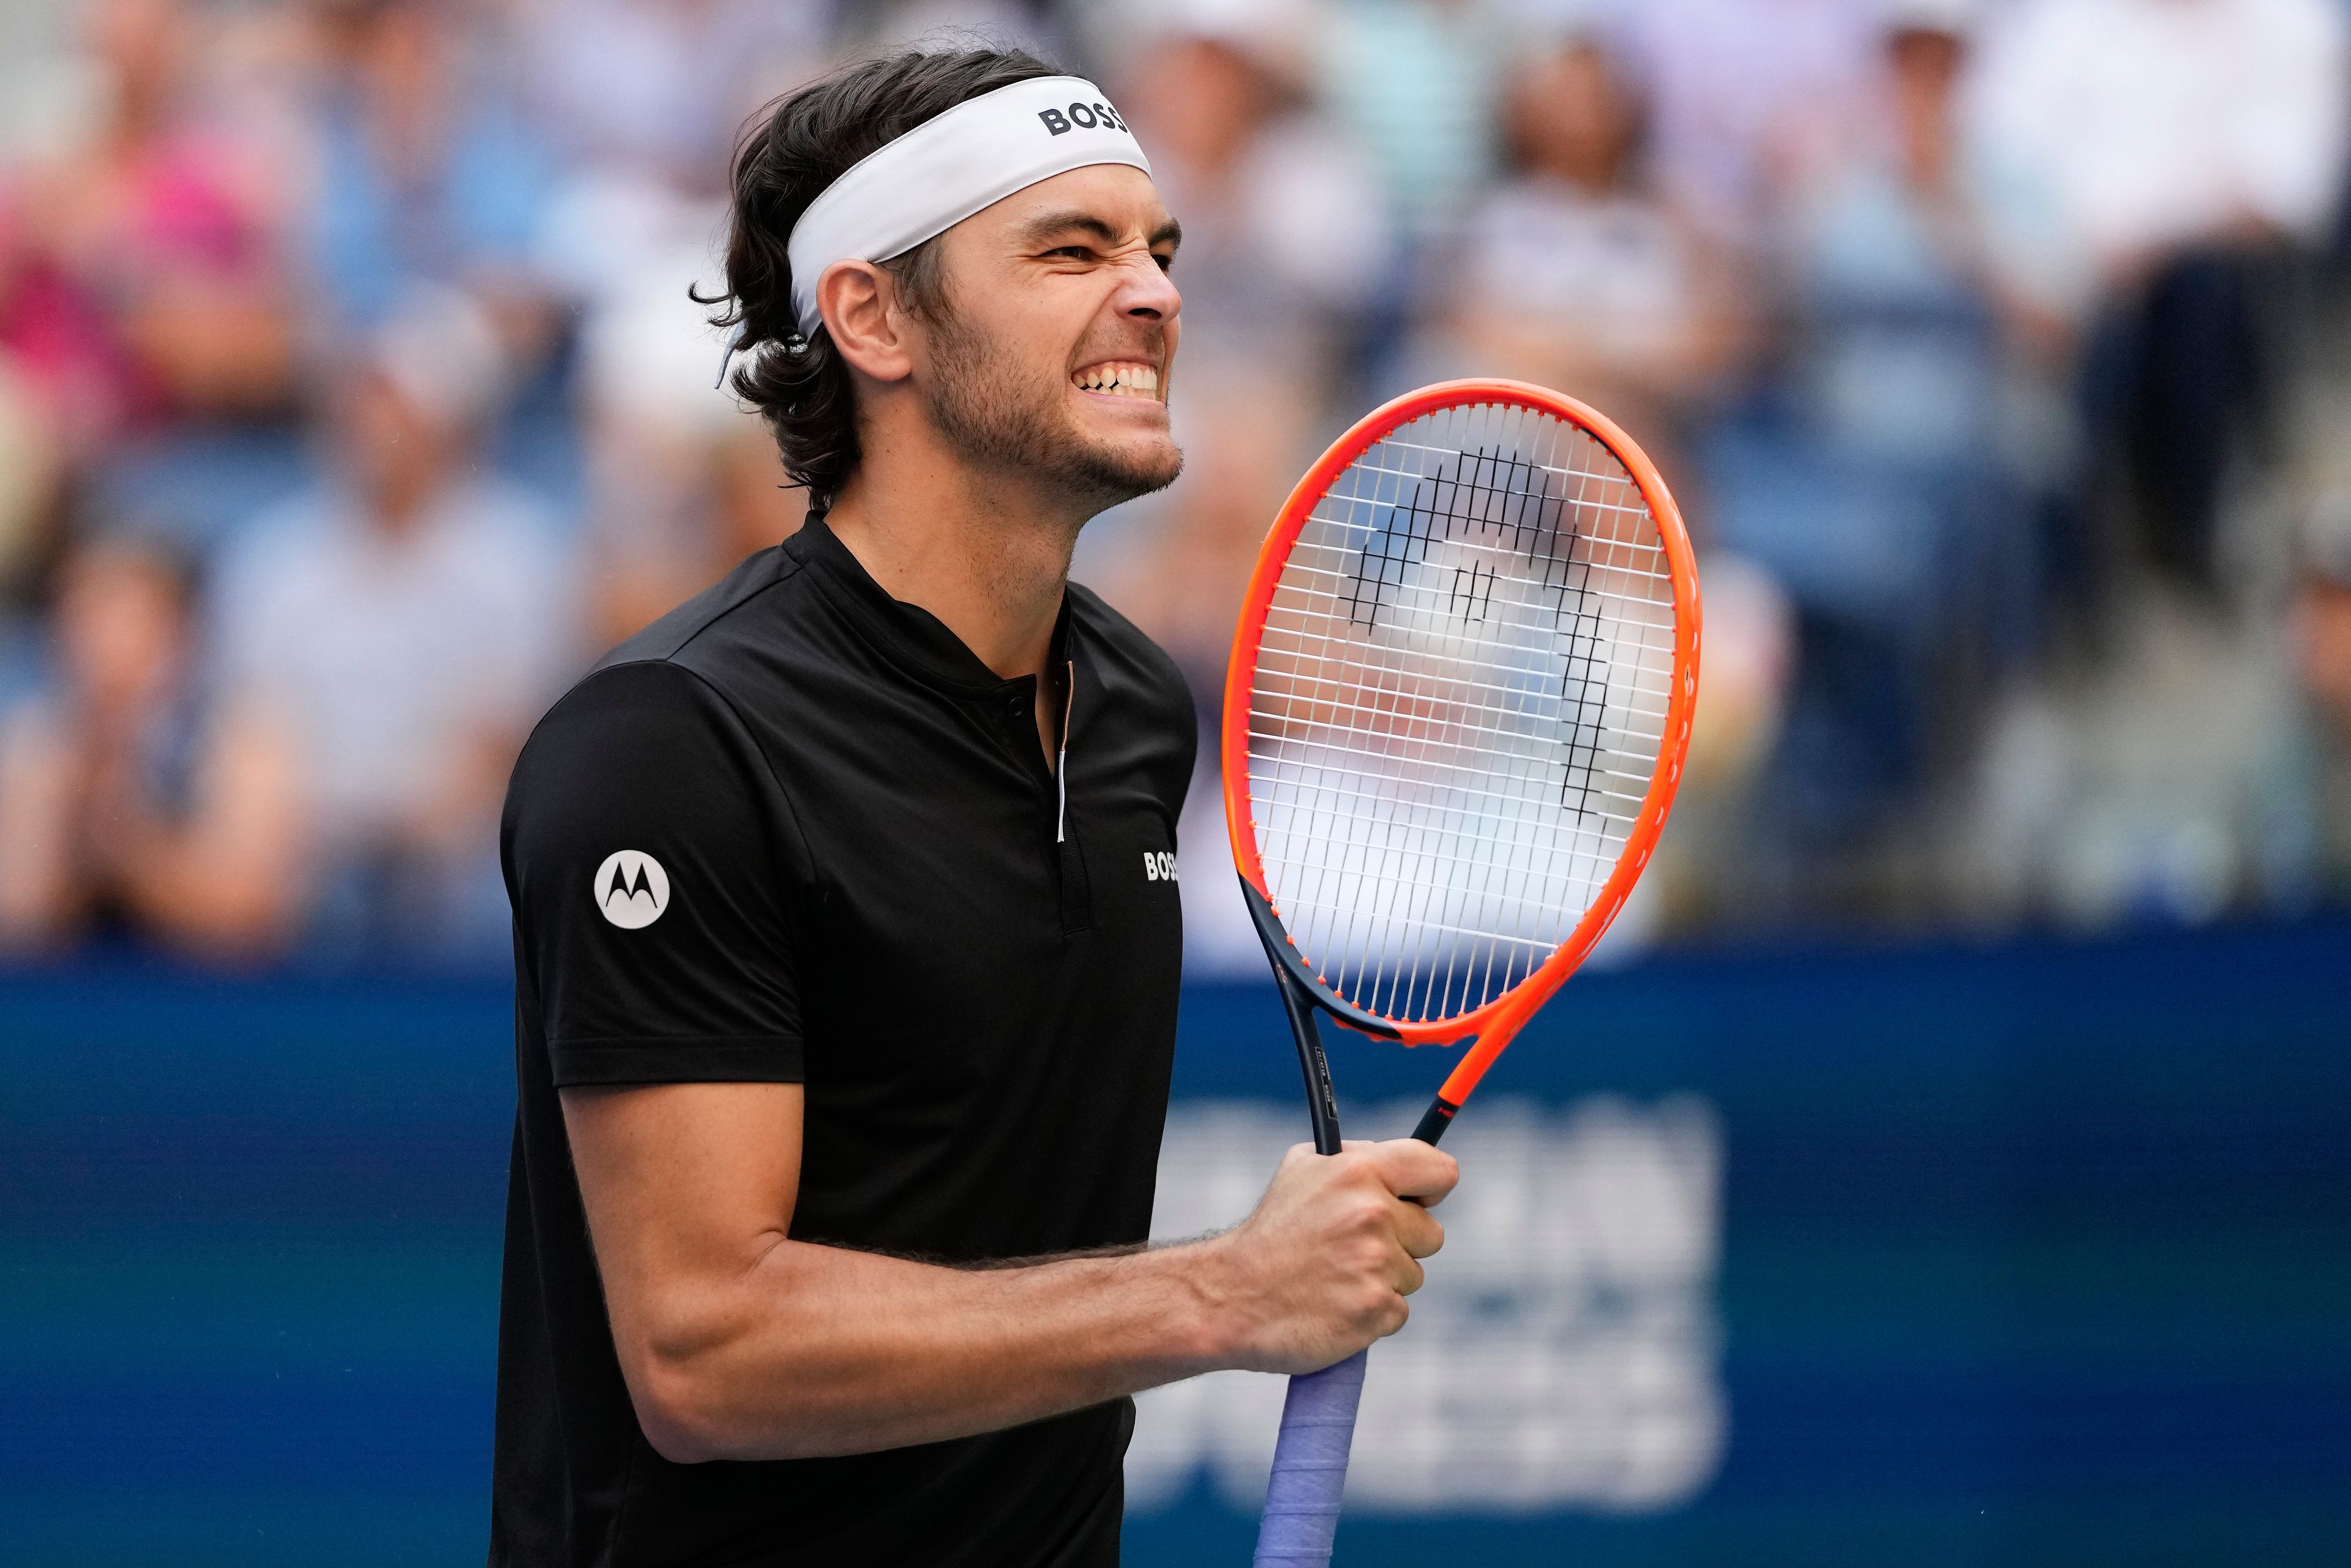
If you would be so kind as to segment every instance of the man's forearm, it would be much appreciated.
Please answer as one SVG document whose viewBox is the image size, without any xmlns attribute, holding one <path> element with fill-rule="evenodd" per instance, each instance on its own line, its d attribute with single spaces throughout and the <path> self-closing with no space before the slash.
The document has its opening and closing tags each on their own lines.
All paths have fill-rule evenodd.
<svg viewBox="0 0 2351 1568">
<path fill-rule="evenodd" d="M 1040 1419 L 1231 1364 L 1229 1293 L 1220 1287 L 1223 1261 L 1218 1242 L 987 1270 L 946 1268 L 778 1238 L 738 1279 L 708 1287 L 654 1323 L 614 1322 L 617 1336 L 637 1338 L 636 1354 L 623 1354 L 641 1421 L 657 1448 L 674 1460 L 787 1458 L 864 1452 L 961 1437 Z"/>
<path fill-rule="evenodd" d="M 1455 1180 L 1451 1159 L 1418 1142 L 1354 1145 L 1334 1157 L 1292 1149 L 1249 1219 L 1223 1236 L 1155 1250 L 962 1270 L 786 1239 L 795 1201 L 801 1092 L 797 1085 L 719 1083 L 565 1091 L 564 1103 L 615 1347 L 641 1427 L 661 1455 L 678 1462 L 835 1456 L 919 1444 L 1012 1427 L 1219 1367 L 1295 1373 L 1327 1365 L 1401 1325 L 1442 1228 L 1419 1201 L 1439 1199 Z"/>
</svg>

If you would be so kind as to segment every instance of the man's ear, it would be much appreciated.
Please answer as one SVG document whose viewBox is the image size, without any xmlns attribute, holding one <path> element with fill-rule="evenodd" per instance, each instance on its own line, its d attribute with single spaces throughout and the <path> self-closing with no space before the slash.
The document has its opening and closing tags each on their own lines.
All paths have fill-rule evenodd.
<svg viewBox="0 0 2351 1568">
<path fill-rule="evenodd" d="M 818 304 L 834 346 L 854 370 L 873 380 L 887 382 L 905 379 L 914 367 L 910 321 L 897 296 L 896 280 L 873 262 L 847 258 L 830 265 L 820 276 L 817 287 Z"/>
</svg>

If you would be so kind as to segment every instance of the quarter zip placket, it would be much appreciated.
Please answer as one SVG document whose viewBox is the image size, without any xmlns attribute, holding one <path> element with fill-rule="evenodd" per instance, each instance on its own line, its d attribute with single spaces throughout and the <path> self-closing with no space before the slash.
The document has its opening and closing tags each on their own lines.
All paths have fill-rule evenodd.
<svg viewBox="0 0 2351 1568">
<path fill-rule="evenodd" d="M 1067 842 L 1067 770 L 1069 737 L 1074 705 L 1074 660 L 1065 664 L 1066 683 L 1063 723 L 1060 733 L 1055 773 L 1058 790 L 1056 840 L 1057 844 Z"/>
<path fill-rule="evenodd" d="M 1061 924 L 1065 936 L 1092 928 L 1093 922 L 1090 882 L 1081 846 L 1070 831 L 1068 779 L 1070 741 L 1074 721 L 1075 666 L 1073 656 L 1065 663 L 1064 711 L 1054 770 L 1057 791 L 1056 835 Z"/>
</svg>

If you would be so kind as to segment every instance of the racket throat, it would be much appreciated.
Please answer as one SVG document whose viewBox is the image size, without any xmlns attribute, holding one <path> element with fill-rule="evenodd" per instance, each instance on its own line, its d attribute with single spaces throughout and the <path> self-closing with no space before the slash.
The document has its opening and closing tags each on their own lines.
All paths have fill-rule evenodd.
<svg viewBox="0 0 2351 1568">
<path fill-rule="evenodd" d="M 1278 977 L 1345 1026 L 1367 1034 L 1394 1040 L 1402 1037 L 1394 1024 L 1345 1000 L 1314 974 L 1289 936 L 1265 894 L 1244 875 L 1240 883 L 1246 904 Z"/>
<path fill-rule="evenodd" d="M 1313 1139 L 1318 1153 L 1335 1155 L 1341 1149 L 1340 1124 L 1327 1057 L 1319 1034 L 1313 999 L 1279 963 L 1274 964 L 1277 982 L 1292 1030 L 1307 1092 Z"/>
</svg>

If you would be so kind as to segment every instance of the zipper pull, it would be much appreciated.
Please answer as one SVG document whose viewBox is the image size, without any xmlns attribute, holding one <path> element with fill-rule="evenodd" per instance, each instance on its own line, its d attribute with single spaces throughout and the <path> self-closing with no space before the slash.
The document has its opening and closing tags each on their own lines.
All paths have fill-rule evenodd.
<svg viewBox="0 0 2351 1568">
<path fill-rule="evenodd" d="M 1057 764 L 1055 770 L 1058 792 L 1056 844 L 1066 842 L 1068 746 L 1074 703 L 1074 660 L 1066 664 L 1065 701 L 1063 721 L 1059 739 Z"/>
</svg>

